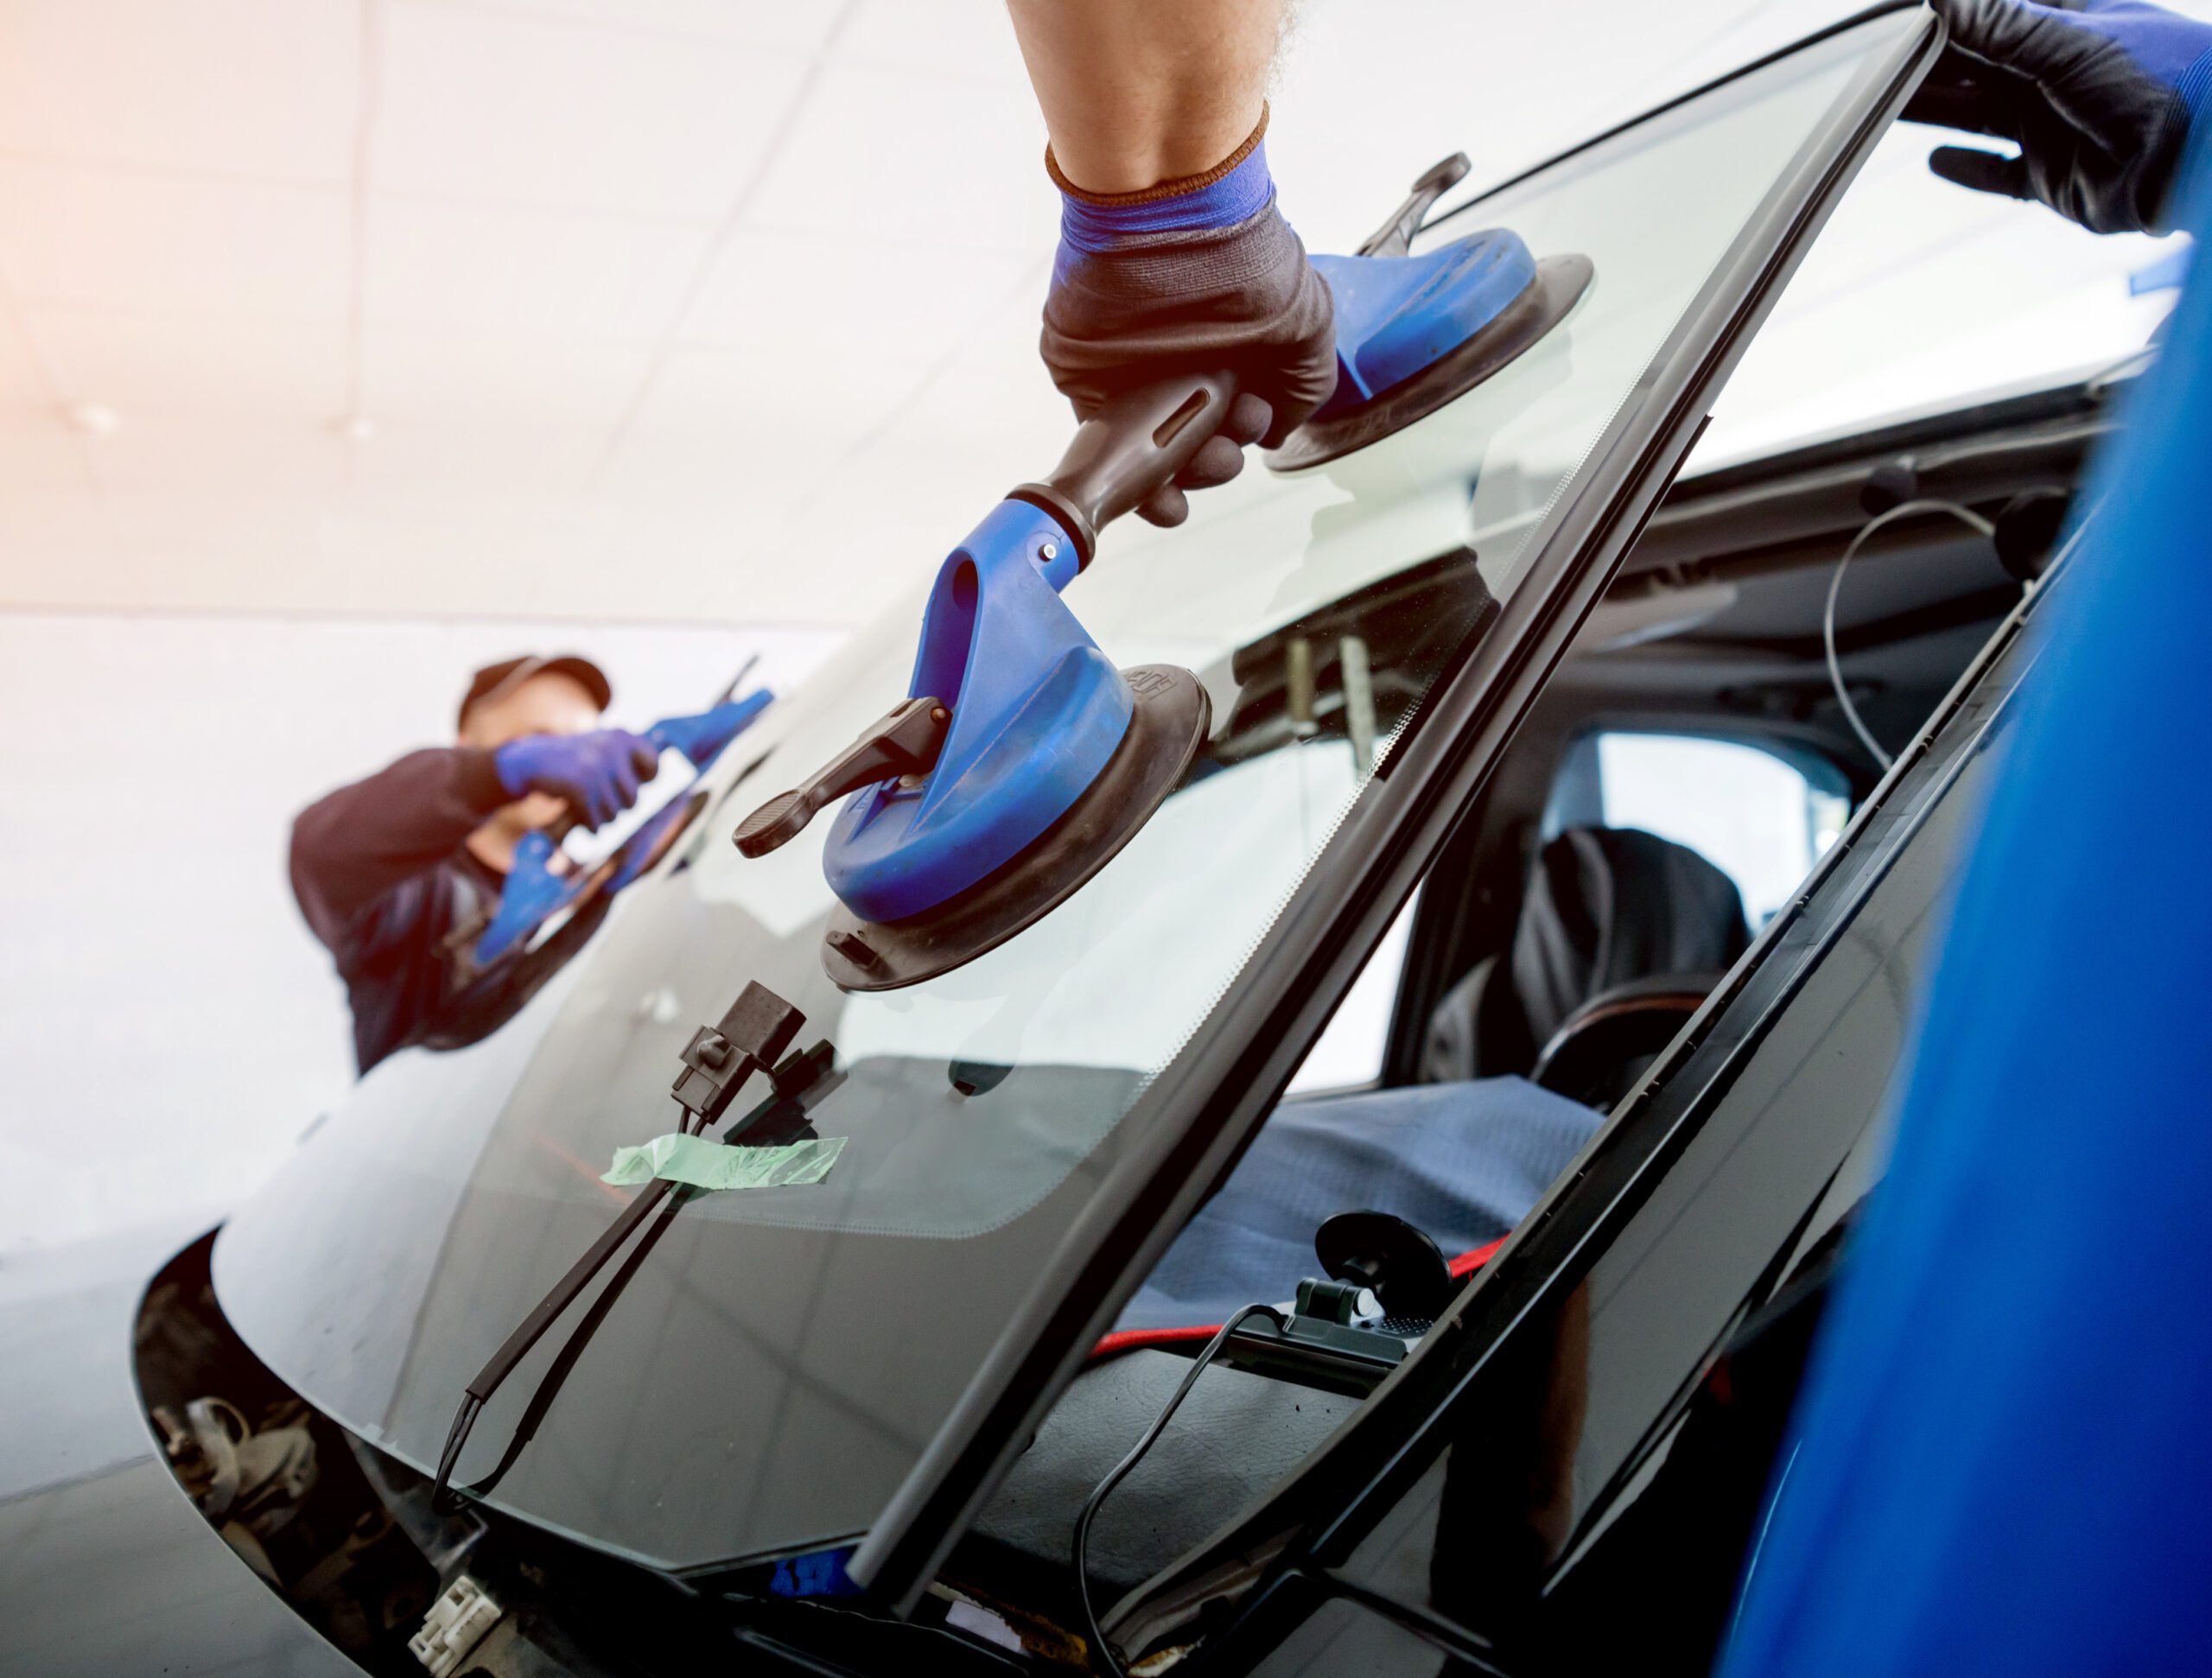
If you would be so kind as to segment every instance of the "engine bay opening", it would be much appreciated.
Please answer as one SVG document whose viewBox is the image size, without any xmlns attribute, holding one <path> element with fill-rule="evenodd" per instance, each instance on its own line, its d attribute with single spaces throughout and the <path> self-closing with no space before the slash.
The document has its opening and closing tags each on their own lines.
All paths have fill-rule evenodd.
<svg viewBox="0 0 2212 1678">
<path fill-rule="evenodd" d="M 370 1484 L 348 1436 L 289 1389 L 231 1332 L 217 1306 L 209 1272 L 213 1233 L 181 1251 L 154 1278 L 140 1306 L 134 1332 L 134 1359 L 140 1395 L 158 1446 L 183 1491 L 239 1558 L 332 1644 L 371 1672 L 410 1678 L 423 1670 L 406 1648 L 441 1589 L 437 1572 Z"/>
</svg>

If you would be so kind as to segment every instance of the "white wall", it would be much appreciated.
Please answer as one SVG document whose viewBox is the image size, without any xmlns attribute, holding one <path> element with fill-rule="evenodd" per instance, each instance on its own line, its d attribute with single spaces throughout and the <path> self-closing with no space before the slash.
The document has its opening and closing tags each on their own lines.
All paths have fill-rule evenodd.
<svg viewBox="0 0 2212 1678">
<path fill-rule="evenodd" d="M 416 745 L 448 740 L 457 692 L 472 668 L 518 650 L 573 648 L 600 659 L 617 688 L 613 719 L 637 726 L 709 702 L 751 651 L 763 654 L 755 680 L 786 688 L 835 642 L 823 631 L 637 626 L 589 630 L 558 624 L 116 616 L 0 613 L 0 1256 L 230 1202 L 271 1168 L 283 1146 L 350 1082 L 351 1057 L 343 998 L 326 955 L 301 924 L 284 877 L 286 835 L 292 813 L 320 793 Z"/>
</svg>

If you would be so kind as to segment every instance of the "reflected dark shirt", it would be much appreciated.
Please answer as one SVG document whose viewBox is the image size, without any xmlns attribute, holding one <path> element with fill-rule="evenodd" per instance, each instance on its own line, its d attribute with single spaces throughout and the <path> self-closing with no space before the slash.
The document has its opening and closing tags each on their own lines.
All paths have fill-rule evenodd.
<svg viewBox="0 0 2212 1678">
<path fill-rule="evenodd" d="M 498 899 L 505 878 L 465 849 L 466 838 L 507 799 L 488 751 L 454 747 L 411 752 L 374 776 L 335 791 L 304 810 L 293 823 L 289 868 L 294 893 L 311 931 L 331 952 L 348 993 L 358 1069 L 363 1073 L 415 1039 L 448 994 L 474 972 L 466 953 L 448 949 L 448 939 Z"/>
</svg>

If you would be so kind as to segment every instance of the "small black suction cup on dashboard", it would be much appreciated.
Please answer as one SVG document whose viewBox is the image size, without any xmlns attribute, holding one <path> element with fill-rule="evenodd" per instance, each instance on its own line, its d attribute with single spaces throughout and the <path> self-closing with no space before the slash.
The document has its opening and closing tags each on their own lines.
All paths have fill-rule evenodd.
<svg viewBox="0 0 2212 1678">
<path fill-rule="evenodd" d="M 1316 1255 L 1326 1273 L 1336 1280 L 1354 1282 L 1372 1291 L 1390 1317 L 1434 1320 L 1449 1304 L 1456 1286 L 1449 1265 L 1433 1239 L 1404 1219 L 1377 1211 L 1338 1213 L 1321 1224 L 1315 1239 Z"/>
</svg>

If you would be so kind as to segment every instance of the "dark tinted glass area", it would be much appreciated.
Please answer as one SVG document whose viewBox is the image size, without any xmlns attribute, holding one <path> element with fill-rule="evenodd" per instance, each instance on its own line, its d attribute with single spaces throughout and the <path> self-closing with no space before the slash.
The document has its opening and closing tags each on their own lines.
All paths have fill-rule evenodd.
<svg viewBox="0 0 2212 1678">
<path fill-rule="evenodd" d="M 1344 1576 L 1417 1612 L 1434 1612 L 1536 1669 L 1580 1669 L 1634 1652 L 1640 1669 L 1705 1671 L 1726 1614 L 1823 1296 L 1854 1211 L 1877 1174 L 1888 1103 L 1985 782 L 2003 741 L 2001 704 L 2024 661 L 2017 644 L 1996 660 L 1929 754 L 1878 810 L 1738 997 L 1650 1102 L 1625 1114 L 1607 1145 L 1618 1154 L 1643 1150 L 1641 1170 L 1616 1179 L 1603 1152 L 1591 1162 L 1592 1200 L 1626 1189 L 1596 1234 L 1594 1261 L 1564 1268 L 1493 1350 L 1431 1433 L 1431 1465 L 1345 1559 Z M 1557 1213 L 1563 1236 L 1580 1211 L 1571 1191 Z"/>
</svg>

